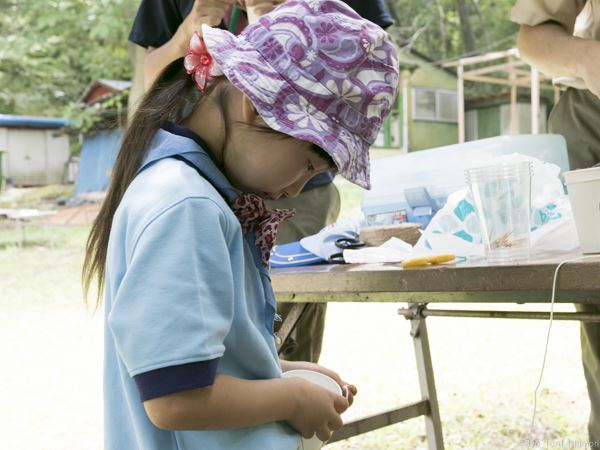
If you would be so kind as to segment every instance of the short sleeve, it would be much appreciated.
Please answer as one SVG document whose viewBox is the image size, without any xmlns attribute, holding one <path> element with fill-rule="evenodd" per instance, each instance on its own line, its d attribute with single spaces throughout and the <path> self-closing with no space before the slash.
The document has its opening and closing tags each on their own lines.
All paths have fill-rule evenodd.
<svg viewBox="0 0 600 450">
<path fill-rule="evenodd" d="M 193 4 L 193 0 L 142 0 L 139 7 L 131 30 L 129 36 L 130 41 L 145 48 L 152 47 L 160 47 L 169 41 L 173 36 L 184 19 L 188 14 Z"/>
<path fill-rule="evenodd" d="M 376 24 L 385 29 L 393 24 L 393 20 L 386 5 L 384 0 L 371 0 L 367 1 L 361 0 L 343 0 L 360 15 L 364 18 Z"/>
<path fill-rule="evenodd" d="M 234 298 L 233 279 L 227 236 L 228 223 L 225 214 L 215 202 L 205 198 L 188 198 L 164 211 L 151 221 L 140 234 L 128 259 L 127 267 L 114 297 L 107 323 L 112 333 L 117 351 L 131 377 L 158 369 L 203 361 L 208 361 L 221 357 L 224 352 L 224 340 L 232 324 Z"/>
<path fill-rule="evenodd" d="M 511 12 L 511 20 L 521 25 L 535 26 L 548 22 L 555 22 L 563 26 L 569 33 L 573 33 L 577 17 L 585 5 L 586 0 L 517 0 Z"/>
</svg>

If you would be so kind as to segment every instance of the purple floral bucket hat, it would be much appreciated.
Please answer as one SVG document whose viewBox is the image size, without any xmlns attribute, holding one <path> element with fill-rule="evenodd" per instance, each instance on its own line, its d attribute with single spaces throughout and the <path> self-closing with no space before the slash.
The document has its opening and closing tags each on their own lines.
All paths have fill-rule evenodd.
<svg viewBox="0 0 600 450">
<path fill-rule="evenodd" d="M 343 177 L 360 186 L 369 189 L 369 149 L 395 102 L 399 77 L 397 53 L 388 33 L 376 25 L 360 17 L 355 11 L 339 0 L 289 0 L 248 27 L 237 37 L 226 31 L 205 26 L 202 33 L 206 47 L 229 81 L 250 99 L 265 122 L 275 130 L 318 145 L 332 157 Z"/>
</svg>

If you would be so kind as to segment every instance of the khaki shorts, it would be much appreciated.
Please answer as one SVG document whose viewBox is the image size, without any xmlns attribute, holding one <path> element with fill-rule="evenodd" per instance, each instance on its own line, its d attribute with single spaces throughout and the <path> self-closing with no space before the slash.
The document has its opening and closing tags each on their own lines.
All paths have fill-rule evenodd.
<svg viewBox="0 0 600 450">
<path fill-rule="evenodd" d="M 551 133 L 559 134 L 566 138 L 570 165 L 571 170 L 591 167 L 600 162 L 600 99 L 589 91 L 579 90 L 572 88 L 563 93 L 559 101 L 551 113 L 549 120 L 549 128 Z"/>
<path fill-rule="evenodd" d="M 310 235 L 315 234 L 327 225 L 336 221 L 339 214 L 341 204 L 339 192 L 333 183 L 303 192 L 295 198 L 285 198 L 275 201 L 268 201 L 267 205 L 271 208 L 296 208 L 296 215 L 292 219 L 281 224 L 277 237 L 277 244 L 293 242 Z M 280 356 L 286 360 L 318 362 L 322 347 L 327 305 L 326 303 L 309 303 L 305 309 L 297 324 L 280 351 Z M 278 303 L 277 310 L 284 320 L 294 303 Z M 276 322 L 275 331 L 279 328 L 282 322 Z"/>
<path fill-rule="evenodd" d="M 550 115 L 549 123 L 551 132 L 563 135 L 567 142 L 571 169 L 588 168 L 600 162 L 600 100 L 589 91 L 569 89 L 562 95 L 560 100 Z M 600 323 L 581 322 L 580 333 L 583 366 L 591 405 L 591 412 L 588 425 L 589 438 L 591 442 L 600 443 Z M 575 304 L 577 311 L 584 312 L 600 312 L 600 305 L 588 304 Z"/>
</svg>

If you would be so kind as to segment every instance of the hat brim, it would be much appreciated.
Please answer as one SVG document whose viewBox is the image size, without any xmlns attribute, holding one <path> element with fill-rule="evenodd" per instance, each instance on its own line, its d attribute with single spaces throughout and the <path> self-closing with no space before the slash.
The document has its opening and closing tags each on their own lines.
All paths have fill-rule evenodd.
<svg viewBox="0 0 600 450">
<path fill-rule="evenodd" d="M 340 174 L 349 181 L 365 189 L 370 189 L 370 170 L 369 153 L 370 143 L 348 130 L 319 110 L 306 99 L 313 95 L 309 90 L 304 93 L 298 92 L 298 79 L 293 85 L 281 76 L 252 44 L 245 40 L 244 35 L 235 36 L 227 31 L 203 25 L 202 29 L 204 41 L 208 50 L 230 82 L 250 99 L 259 114 L 272 129 L 298 139 L 310 142 L 325 150 L 332 158 L 336 165 Z M 357 150 L 349 152 L 348 147 Z M 307 81 L 308 84 L 313 83 L 312 79 Z M 298 74 L 300 78 L 306 74 Z"/>
<path fill-rule="evenodd" d="M 302 266 L 306 265 L 319 264 L 326 262 L 324 259 L 307 250 L 298 242 L 292 242 L 292 243 L 277 245 L 272 248 L 270 259 L 270 266 L 276 268 Z"/>
</svg>

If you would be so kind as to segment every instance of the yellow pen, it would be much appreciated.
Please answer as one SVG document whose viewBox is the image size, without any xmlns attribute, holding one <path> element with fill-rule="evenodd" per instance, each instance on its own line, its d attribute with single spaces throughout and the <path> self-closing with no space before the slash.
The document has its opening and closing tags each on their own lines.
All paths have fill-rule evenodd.
<svg viewBox="0 0 600 450">
<path fill-rule="evenodd" d="M 410 258 L 402 262 L 401 265 L 403 268 L 418 267 L 439 264 L 443 263 L 450 262 L 456 259 L 455 255 L 451 254 L 441 254 L 439 255 L 435 255 Z"/>
</svg>

